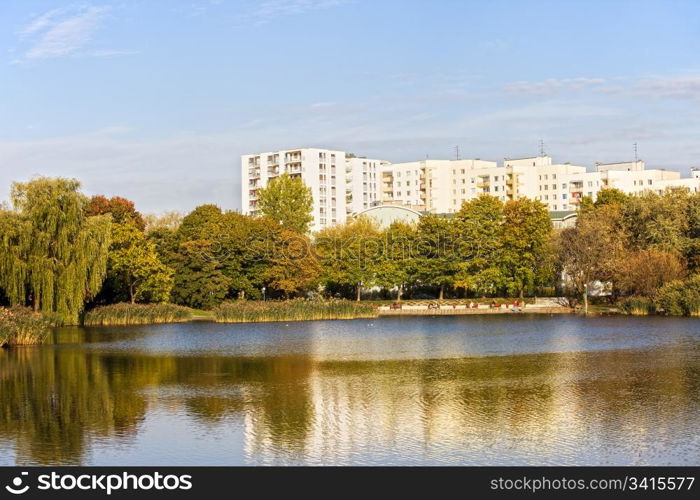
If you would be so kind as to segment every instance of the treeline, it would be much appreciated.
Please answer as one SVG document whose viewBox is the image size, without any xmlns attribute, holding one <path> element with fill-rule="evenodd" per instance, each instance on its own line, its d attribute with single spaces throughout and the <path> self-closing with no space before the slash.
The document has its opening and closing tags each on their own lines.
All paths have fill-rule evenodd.
<svg viewBox="0 0 700 500">
<path fill-rule="evenodd" d="M 639 196 L 627 195 L 615 189 L 602 190 L 594 204 L 589 198 L 583 201 L 575 227 L 565 229 L 555 234 L 557 266 L 563 277 L 563 286 L 566 293 L 575 300 L 594 284 L 601 288 L 612 303 L 620 302 L 625 310 L 632 312 L 664 312 L 670 314 L 692 314 L 689 304 L 694 299 L 680 295 L 697 294 L 697 274 L 700 269 L 700 194 L 679 188 L 667 190 L 663 193 L 647 192 Z M 677 289 L 686 290 L 681 294 L 672 294 Z M 700 314 L 700 296 L 697 309 Z"/>
<path fill-rule="evenodd" d="M 503 202 L 487 194 L 465 204 L 452 217 L 424 216 L 415 224 L 396 222 L 384 230 L 365 217 L 309 235 L 311 193 L 300 180 L 282 175 L 260 193 L 260 215 L 253 217 L 205 204 L 183 217 L 173 213 L 158 217 L 141 215 L 131 201 L 118 197 L 84 197 L 76 180 L 41 178 L 12 186 L 12 207 L 0 211 L 0 296 L 7 305 L 30 306 L 36 311 L 52 312 L 65 323 L 77 323 L 86 308 L 125 302 L 134 304 L 167 303 L 210 310 L 232 299 L 342 298 L 359 300 L 366 295 L 391 299 L 436 297 L 519 296 L 548 292 L 567 296 L 573 306 L 588 290 L 604 291 L 611 302 L 632 297 L 657 305 L 662 287 L 677 287 L 700 266 L 700 196 L 680 190 L 631 197 L 612 189 L 602 191 L 595 203 L 585 198 L 575 227 L 554 231 L 545 205 L 529 199 Z M 692 306 L 670 307 L 668 299 L 658 308 L 668 312 L 690 310 Z"/>
</svg>

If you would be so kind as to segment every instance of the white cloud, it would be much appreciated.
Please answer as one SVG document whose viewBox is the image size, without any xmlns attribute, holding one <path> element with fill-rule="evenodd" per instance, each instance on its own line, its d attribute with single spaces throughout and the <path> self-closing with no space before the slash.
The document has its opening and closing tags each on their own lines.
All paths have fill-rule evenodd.
<svg viewBox="0 0 700 500">
<path fill-rule="evenodd" d="M 20 31 L 21 39 L 25 46 L 23 60 L 34 60 L 65 57 L 78 54 L 91 40 L 96 31 L 104 21 L 111 8 L 106 6 L 72 6 L 58 9 L 54 9 L 38 16 Z M 82 55 L 92 57 L 110 57 L 134 53 L 133 51 L 115 50 L 96 50 L 82 53 Z"/>
<path fill-rule="evenodd" d="M 679 77 L 651 78 L 641 82 L 637 86 L 638 93 L 649 97 L 670 98 L 700 100 L 700 76 L 681 76 Z"/>
<path fill-rule="evenodd" d="M 339 6 L 348 2 L 345 0 L 268 0 L 261 3 L 255 8 L 246 14 L 245 19 L 257 24 L 264 24 L 269 22 L 276 18 L 285 16 L 296 15 L 311 11 L 325 9 Z"/>
<path fill-rule="evenodd" d="M 564 91 L 581 90 L 606 84 L 606 80 L 601 78 L 591 78 L 579 77 L 577 78 L 552 79 L 536 82 L 522 81 L 510 83 L 504 87 L 507 92 L 517 94 L 540 95 L 546 96 L 555 94 Z"/>
</svg>

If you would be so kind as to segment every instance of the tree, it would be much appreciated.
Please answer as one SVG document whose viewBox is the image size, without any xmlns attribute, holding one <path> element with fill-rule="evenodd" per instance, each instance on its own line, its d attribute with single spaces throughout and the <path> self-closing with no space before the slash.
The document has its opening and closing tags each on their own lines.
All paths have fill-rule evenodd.
<svg viewBox="0 0 700 500">
<path fill-rule="evenodd" d="M 579 215 L 575 227 L 565 228 L 557 236 L 557 250 L 559 269 L 562 271 L 568 292 L 575 297 L 581 297 L 589 284 L 594 281 L 611 282 L 616 275 L 620 263 L 626 252 L 626 244 L 628 237 L 622 222 L 622 215 L 620 207 L 614 204 L 608 204 L 588 211 Z"/>
<path fill-rule="evenodd" d="M 269 181 L 267 187 L 258 191 L 259 204 L 262 214 L 268 217 L 283 227 L 304 234 L 308 232 L 309 225 L 313 219 L 312 213 L 313 201 L 311 190 L 305 186 L 301 178 L 288 176 L 290 175 L 285 173 Z"/>
<path fill-rule="evenodd" d="M 636 249 L 654 248 L 680 255 L 686 252 L 689 242 L 688 238 L 690 227 L 689 209 L 691 202 L 691 196 L 685 189 L 668 189 L 661 195 L 651 192 L 646 192 L 639 196 L 630 197 L 629 201 L 624 208 L 624 224 L 629 234 L 631 248 Z"/>
<path fill-rule="evenodd" d="M 316 237 L 315 246 L 323 267 L 323 277 L 327 285 L 332 284 L 338 284 L 342 286 L 350 286 L 354 288 L 356 300 L 360 300 L 363 287 L 371 286 L 375 282 L 377 269 L 380 259 L 382 248 L 382 237 L 381 232 L 373 220 L 366 217 L 360 217 L 341 226 L 335 226 L 322 230 Z"/>
<path fill-rule="evenodd" d="M 12 305 L 31 304 L 34 310 L 55 313 L 65 323 L 76 324 L 85 303 L 99 291 L 105 276 L 110 238 L 110 216 L 85 216 L 87 198 L 80 193 L 80 183 L 76 180 L 57 178 L 38 178 L 26 183 L 13 183 L 11 195 L 13 210 L 3 212 L 0 221 L 0 285 Z"/>
<path fill-rule="evenodd" d="M 630 199 L 629 195 L 616 188 L 603 188 L 597 195 L 596 200 L 593 206 L 598 207 L 609 204 L 617 204 L 623 206 L 627 204 Z"/>
<path fill-rule="evenodd" d="M 269 266 L 265 272 L 265 278 L 271 288 L 281 291 L 287 299 L 291 296 L 312 288 L 318 281 L 321 272 L 321 268 L 309 239 L 305 236 L 290 230 L 282 230 L 275 245 L 276 249 Z"/>
<path fill-rule="evenodd" d="M 385 230 L 383 236 L 383 243 L 384 247 L 380 255 L 375 276 L 377 284 L 389 289 L 397 288 L 397 301 L 401 301 L 406 285 L 413 280 L 415 272 L 415 259 L 413 253 L 416 240 L 416 229 L 415 225 L 400 221 L 396 221 Z"/>
<path fill-rule="evenodd" d="M 171 295 L 175 303 L 195 308 L 210 309 L 218 305 L 227 297 L 232 280 L 222 272 L 220 264 L 216 259 L 209 242 L 202 240 L 194 240 L 182 243 L 175 258 L 176 272 L 174 278 L 174 287 Z"/>
<path fill-rule="evenodd" d="M 112 221 L 119 223 L 130 221 L 134 223 L 141 231 L 145 230 L 145 222 L 140 212 L 137 211 L 133 202 L 127 199 L 116 196 L 109 199 L 101 195 L 91 197 L 85 209 L 85 214 L 89 216 L 104 215 L 108 213 L 112 215 Z"/>
<path fill-rule="evenodd" d="M 517 293 L 522 300 L 526 289 L 549 282 L 553 274 L 553 260 L 550 250 L 549 242 L 552 229 L 552 223 L 545 205 L 538 201 L 524 198 L 507 202 L 504 208 L 503 238 L 501 251 L 497 260 L 501 268 L 506 290 L 511 294 Z"/>
<path fill-rule="evenodd" d="M 685 267 L 675 254 L 654 249 L 647 249 L 637 252 L 630 252 L 628 256 L 621 260 L 617 273 L 616 283 L 621 290 L 628 294 L 641 296 L 649 298 L 653 298 L 658 290 L 667 283 L 676 280 L 682 280 L 686 274 Z"/>
<path fill-rule="evenodd" d="M 164 302 L 168 300 L 173 286 L 173 270 L 162 263 L 159 258 L 154 245 L 136 225 L 133 221 L 128 219 L 121 223 L 112 223 L 112 243 L 109 254 L 108 274 L 117 289 L 124 288 L 131 303 L 140 302 Z"/>
<path fill-rule="evenodd" d="M 462 207 L 455 215 L 454 221 L 458 246 L 458 268 L 455 284 L 477 293 L 494 294 L 503 287 L 504 283 L 503 269 L 498 265 L 503 244 L 503 225 L 504 206 L 502 202 L 494 196 L 482 195 L 476 199 L 463 203 Z"/>
<path fill-rule="evenodd" d="M 420 219 L 417 227 L 416 258 L 416 278 L 423 283 L 439 287 L 439 300 L 443 299 L 447 287 L 451 287 L 455 282 L 456 275 L 459 270 L 459 259 L 457 234 L 455 225 L 449 219 L 433 215 L 427 215 Z"/>
</svg>

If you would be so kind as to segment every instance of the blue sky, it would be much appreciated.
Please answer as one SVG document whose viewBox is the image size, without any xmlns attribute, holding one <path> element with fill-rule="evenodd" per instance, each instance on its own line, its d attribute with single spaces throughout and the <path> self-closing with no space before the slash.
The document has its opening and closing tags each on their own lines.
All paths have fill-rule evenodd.
<svg viewBox="0 0 700 500">
<path fill-rule="evenodd" d="M 462 156 L 496 160 L 537 154 L 540 138 L 556 161 L 593 166 L 595 161 L 631 160 L 635 141 L 647 166 L 682 170 L 700 165 L 700 1 L 566 1 L 260 0 L 135 0 L 68 2 L 37 0 L 1 0 L 0 5 L 0 198 L 6 198 L 11 182 L 42 174 L 78 177 L 89 194 L 123 195 L 134 200 L 143 212 L 186 211 L 201 203 L 214 202 L 225 208 L 239 208 L 239 157 L 242 153 L 308 146 L 335 148 L 396 162 L 425 158 L 451 158 L 456 144 Z"/>
</svg>

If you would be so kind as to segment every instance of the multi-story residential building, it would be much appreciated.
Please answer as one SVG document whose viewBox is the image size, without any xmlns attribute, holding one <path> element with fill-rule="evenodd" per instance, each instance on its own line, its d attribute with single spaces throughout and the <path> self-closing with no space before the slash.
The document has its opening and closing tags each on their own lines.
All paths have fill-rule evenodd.
<svg viewBox="0 0 700 500">
<path fill-rule="evenodd" d="M 313 148 L 298 149 L 245 155 L 241 157 L 241 196 L 243 212 L 255 215 L 259 213 L 258 190 L 266 187 L 270 180 L 284 173 L 300 178 L 311 190 L 313 201 L 313 221 L 311 229 L 315 231 L 336 224 L 346 222 L 347 215 L 378 204 L 381 196 L 381 168 L 386 162 L 379 160 L 355 157 L 342 151 Z"/>
<path fill-rule="evenodd" d="M 552 158 L 546 155 L 515 159 L 505 158 L 500 167 L 497 162 L 478 159 L 448 160 L 428 160 L 391 164 L 385 161 L 358 157 L 335 150 L 308 148 L 242 156 L 242 205 L 245 213 L 258 214 L 257 191 L 283 172 L 300 177 L 311 189 L 314 201 L 312 231 L 347 221 L 348 217 L 378 205 L 395 205 L 431 213 L 455 213 L 463 203 L 486 193 L 505 201 L 526 197 L 542 201 L 551 212 L 575 211 L 584 197 L 595 199 L 601 190 L 612 187 L 627 193 L 639 193 L 650 190 L 661 193 L 668 187 L 682 187 L 694 192 L 700 192 L 700 169 L 692 169 L 690 178 L 681 178 L 679 172 L 660 169 L 647 169 L 643 161 L 608 163 L 597 163 L 594 171 L 589 171 L 583 166 L 553 163 Z"/>
<path fill-rule="evenodd" d="M 584 197 L 596 198 L 601 189 L 612 187 L 627 193 L 639 193 L 649 190 L 662 192 L 669 187 L 683 187 L 694 192 L 700 191 L 700 170 L 693 170 L 693 177 L 681 179 L 679 172 L 657 169 L 646 169 L 643 161 L 597 164 L 595 171 L 589 172 L 586 167 L 568 164 L 555 164 L 548 155 L 528 158 L 513 159 L 505 158 L 501 167 L 496 162 L 480 160 L 430 160 L 408 163 L 387 165 L 383 172 L 383 203 L 400 205 L 433 213 L 450 213 L 458 211 L 463 202 L 471 200 L 485 193 L 506 201 L 525 197 L 538 200 L 545 204 L 550 211 L 563 211 L 576 210 Z M 406 184 L 406 169 L 426 182 Z"/>
</svg>

